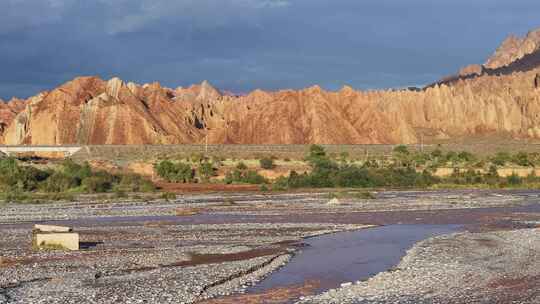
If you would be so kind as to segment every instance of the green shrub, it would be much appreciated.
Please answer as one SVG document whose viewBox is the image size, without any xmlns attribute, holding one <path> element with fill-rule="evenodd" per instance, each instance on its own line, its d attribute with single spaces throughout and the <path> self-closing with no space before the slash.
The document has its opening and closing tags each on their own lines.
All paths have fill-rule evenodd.
<svg viewBox="0 0 540 304">
<path fill-rule="evenodd" d="M 167 160 L 164 160 L 155 165 L 156 173 L 162 178 L 169 182 L 180 183 L 188 183 L 193 181 L 194 175 L 194 171 L 190 165 L 179 162 L 180 163 L 173 163 Z"/>
<path fill-rule="evenodd" d="M 528 175 L 527 176 L 524 181 L 527 183 L 537 183 L 539 180 L 538 176 L 537 176 L 535 171 L 533 171 Z"/>
<path fill-rule="evenodd" d="M 507 182 L 509 185 L 513 185 L 513 186 L 522 184 L 522 178 L 517 175 L 518 174 L 513 173 L 513 174 L 507 177 Z"/>
<path fill-rule="evenodd" d="M 98 175 L 100 176 L 91 176 L 84 178 L 82 182 L 82 186 L 83 186 L 85 191 L 89 193 L 102 193 L 107 192 L 112 189 L 113 185 L 113 179 L 108 177 L 109 176 L 102 175 Z"/>
<path fill-rule="evenodd" d="M 339 161 L 342 162 L 347 162 L 350 157 L 349 153 L 347 152 L 341 152 L 340 154 Z"/>
<path fill-rule="evenodd" d="M 461 162 L 457 152 L 451 151 L 450 151 L 446 153 L 445 158 L 445 162 L 450 162 L 454 164 Z"/>
<path fill-rule="evenodd" d="M 407 146 L 405 145 L 397 145 L 393 150 L 394 153 L 397 154 L 405 155 L 409 155 L 410 153 Z"/>
<path fill-rule="evenodd" d="M 519 152 L 511 159 L 513 160 L 511 161 L 520 166 L 531 166 L 532 164 L 532 163 L 529 159 L 529 155 L 525 152 Z"/>
<path fill-rule="evenodd" d="M 472 169 L 467 170 L 462 172 L 462 171 L 456 168 L 450 177 L 447 177 L 444 181 L 445 183 L 450 184 L 470 185 L 477 184 L 481 184 L 485 183 L 485 175 Z"/>
<path fill-rule="evenodd" d="M 319 162 L 326 162 L 330 161 L 330 160 L 327 155 L 325 150 L 322 146 L 318 145 L 311 145 L 309 149 L 309 152 L 307 156 L 306 155 L 306 160 L 312 167 L 316 167 Z"/>
<path fill-rule="evenodd" d="M 443 153 L 442 152 L 439 148 L 436 149 L 431 152 L 431 157 L 434 158 L 438 158 L 442 157 Z"/>
<path fill-rule="evenodd" d="M 279 176 L 271 185 L 271 189 L 274 191 L 284 191 L 288 189 L 289 189 L 289 178 L 283 176 Z"/>
<path fill-rule="evenodd" d="M 498 170 L 496 165 L 491 165 L 488 170 L 488 171 L 487 175 L 491 177 L 495 177 L 497 178 L 499 177 Z"/>
<path fill-rule="evenodd" d="M 507 163 L 511 161 L 511 156 L 506 152 L 498 152 L 495 156 L 491 158 L 491 161 L 494 165 L 499 166 L 503 166 Z"/>
<path fill-rule="evenodd" d="M 226 173 L 225 179 L 225 183 L 229 184 L 234 183 L 260 184 L 267 183 L 267 180 L 263 176 L 259 175 L 256 171 L 250 170 L 243 170 L 235 169 Z"/>
<path fill-rule="evenodd" d="M 90 166 L 87 161 L 82 165 L 78 164 L 73 161 L 69 159 L 66 160 L 62 162 L 62 170 L 65 175 L 75 178 L 81 181 L 85 178 L 89 177 L 92 175 L 92 171 Z"/>
<path fill-rule="evenodd" d="M 32 191 L 38 189 L 39 183 L 45 180 L 49 177 L 50 173 L 45 171 L 43 171 L 33 167 L 19 167 L 15 175 L 11 176 L 17 180 L 16 189 L 23 191 Z"/>
<path fill-rule="evenodd" d="M 119 191 L 130 192 L 152 192 L 156 190 L 155 185 L 150 181 L 137 174 L 127 174 L 120 176 L 120 181 L 114 188 Z"/>
<path fill-rule="evenodd" d="M 15 159 L 12 158 L 0 159 L 0 191 L 32 191 L 38 188 L 39 183 L 47 179 L 51 173 L 47 171 L 40 170 L 34 167 L 28 166 L 20 166 Z"/>
<path fill-rule="evenodd" d="M 72 176 L 67 175 L 63 172 L 59 171 L 55 172 L 40 185 L 42 190 L 46 192 L 65 192 L 73 188 L 79 187 L 81 184 L 81 180 Z"/>
<path fill-rule="evenodd" d="M 200 163 L 204 161 L 206 161 L 206 156 L 201 153 L 193 153 L 190 158 L 193 163 Z"/>
<path fill-rule="evenodd" d="M 22 192 L 18 191 L 9 191 L 5 192 L 0 193 L 0 199 L 6 202 L 14 202 L 18 203 L 22 202 L 27 201 L 30 199 L 30 195 L 27 193 Z"/>
<path fill-rule="evenodd" d="M 267 183 L 267 181 L 263 176 L 259 175 L 256 171 L 250 170 L 243 175 L 243 182 L 250 184 L 260 184 Z"/>
<path fill-rule="evenodd" d="M 476 158 L 472 153 L 465 151 L 461 151 L 457 156 L 458 159 L 463 162 L 471 162 L 475 160 Z"/>
<path fill-rule="evenodd" d="M 204 182 L 208 182 L 209 181 L 211 177 L 215 175 L 215 169 L 211 162 L 205 161 L 199 165 L 198 170 L 197 170 L 199 175 Z"/>
<path fill-rule="evenodd" d="M 246 163 L 240 162 L 239 162 L 236 167 L 236 169 L 240 170 L 244 170 L 248 169 L 247 165 L 244 164 Z"/>
<path fill-rule="evenodd" d="M 70 193 L 82 191 L 90 193 L 98 193 L 107 192 L 113 189 L 117 189 L 123 191 L 149 191 L 155 188 L 153 184 L 137 175 L 116 176 L 104 171 L 92 171 L 88 163 L 85 163 L 81 165 L 69 160 L 64 161 L 61 165 L 60 169 L 56 171 L 50 170 L 42 170 L 29 166 L 20 166 L 12 159 L 0 160 L 0 190 L 10 194 L 7 198 L 16 198 L 21 199 L 23 195 L 13 195 L 16 193 L 21 193 L 39 190 L 51 194 L 32 194 L 28 200 L 49 200 L 66 199 L 66 193 Z"/>
<path fill-rule="evenodd" d="M 271 158 L 263 158 L 259 160 L 260 165 L 262 169 L 266 169 L 269 170 L 274 168 L 275 167 L 274 162 L 275 161 Z"/>
</svg>

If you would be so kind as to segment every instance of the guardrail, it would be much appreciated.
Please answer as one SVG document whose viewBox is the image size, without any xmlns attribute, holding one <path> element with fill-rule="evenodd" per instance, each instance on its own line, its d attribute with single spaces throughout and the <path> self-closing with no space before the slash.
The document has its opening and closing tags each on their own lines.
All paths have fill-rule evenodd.
<svg viewBox="0 0 540 304">
<path fill-rule="evenodd" d="M 83 148 L 82 146 L 0 146 L 0 152 L 1 152 L 9 156 L 11 155 L 25 153 L 63 153 L 67 156 L 72 156 Z"/>
</svg>

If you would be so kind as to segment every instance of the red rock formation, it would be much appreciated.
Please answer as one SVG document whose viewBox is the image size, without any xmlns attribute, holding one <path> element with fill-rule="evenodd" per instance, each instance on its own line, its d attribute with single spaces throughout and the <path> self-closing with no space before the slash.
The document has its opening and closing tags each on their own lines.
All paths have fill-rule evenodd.
<svg viewBox="0 0 540 304">
<path fill-rule="evenodd" d="M 519 138 L 540 138 L 540 94 L 539 83 L 540 63 L 536 63 L 536 56 L 522 55 L 533 49 L 534 41 L 540 41 L 540 31 L 534 31 L 522 40 L 515 38 L 509 39 L 488 62 L 487 67 L 501 67 L 494 70 L 475 65 L 462 69 L 460 75 L 421 91 L 410 90 L 392 91 L 357 91 L 347 86 L 336 92 L 328 92 L 317 86 L 297 91 L 289 90 L 270 92 L 256 90 L 244 96 L 224 95 L 206 82 L 186 88 L 167 89 L 158 83 L 140 85 L 124 82 L 116 77 L 107 82 L 95 77 L 83 77 L 77 78 L 49 92 L 44 92 L 25 101 L 13 100 L 8 103 L 0 103 L 0 140 L 6 144 L 155 144 L 202 143 L 207 138 L 210 143 L 277 144 L 307 144 L 312 143 L 345 144 L 416 143 L 421 136 L 427 140 L 460 138 L 469 136 L 498 135 Z M 526 69 L 517 69 L 502 73 L 521 61 L 526 61 Z"/>
<path fill-rule="evenodd" d="M 317 86 L 297 91 L 289 90 L 274 92 L 255 91 L 242 97 L 224 96 L 207 83 L 185 89 L 179 88 L 174 90 L 162 87 L 157 83 L 140 86 L 132 83 L 125 84 L 119 79 L 103 80 L 93 77 L 77 78 L 48 93 L 43 93 L 24 102 L 15 101 L 4 106 L 24 109 L 14 117 L 18 110 L 7 111 L 4 120 L 8 122 L 3 134 L 5 144 L 140 144 L 203 143 L 207 133 L 210 143 L 296 144 L 311 143 L 357 144 L 362 143 L 417 143 L 421 133 L 426 139 L 462 137 L 496 133 L 521 138 L 540 138 L 540 92 L 534 87 L 537 70 L 505 76 L 485 76 L 459 81 L 452 86 L 442 85 L 420 91 L 356 91 L 347 86 L 336 92 L 328 92 Z"/>
<path fill-rule="evenodd" d="M 7 127 L 12 123 L 18 113 L 24 110 L 25 106 L 25 101 L 14 98 L 8 102 L 6 102 L 0 99 L 0 140 L 2 139 L 2 135 Z"/>
<path fill-rule="evenodd" d="M 506 39 L 496 51 L 487 61 L 484 65 L 487 68 L 492 69 L 496 69 L 507 66 L 512 63 L 528 55 L 540 50 L 540 29 L 538 29 L 530 32 L 523 38 L 512 35 Z"/>
</svg>

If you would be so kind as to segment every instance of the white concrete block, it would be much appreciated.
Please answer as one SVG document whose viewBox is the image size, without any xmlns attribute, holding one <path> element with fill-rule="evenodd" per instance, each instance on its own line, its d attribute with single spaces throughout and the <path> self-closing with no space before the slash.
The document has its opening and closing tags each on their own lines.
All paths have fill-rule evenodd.
<svg viewBox="0 0 540 304">
<path fill-rule="evenodd" d="M 42 232 L 70 232 L 73 230 L 69 227 L 64 226 L 46 225 L 45 225 L 38 224 L 34 225 L 34 228 L 41 231 Z"/>
<path fill-rule="evenodd" d="M 78 233 L 35 233 L 34 238 L 35 244 L 38 248 L 44 246 L 60 246 L 67 249 L 72 250 L 79 250 L 79 237 Z"/>
</svg>

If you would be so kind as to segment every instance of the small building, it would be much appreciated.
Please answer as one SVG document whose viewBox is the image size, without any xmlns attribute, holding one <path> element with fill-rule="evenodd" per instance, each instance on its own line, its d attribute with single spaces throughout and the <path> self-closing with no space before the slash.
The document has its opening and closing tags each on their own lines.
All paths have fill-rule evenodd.
<svg viewBox="0 0 540 304">
<path fill-rule="evenodd" d="M 47 225 L 35 225 L 32 234 L 32 248 L 37 250 L 44 249 L 76 250 L 79 250 L 79 234 L 74 232 L 70 227 Z"/>
</svg>

